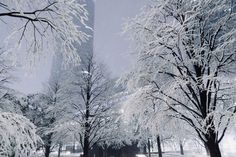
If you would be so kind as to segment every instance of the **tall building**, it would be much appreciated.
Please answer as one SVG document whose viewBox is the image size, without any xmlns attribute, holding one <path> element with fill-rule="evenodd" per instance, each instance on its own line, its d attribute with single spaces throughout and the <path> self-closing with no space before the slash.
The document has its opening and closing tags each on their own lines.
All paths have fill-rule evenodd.
<svg viewBox="0 0 236 157">
<path fill-rule="evenodd" d="M 81 61 L 81 63 L 82 65 L 84 61 L 86 61 L 88 56 L 93 54 L 94 42 L 94 25 L 95 11 L 95 7 L 94 0 L 84 0 L 84 1 L 86 4 L 86 8 L 89 14 L 88 17 L 89 18 L 87 22 L 86 23 L 88 27 L 87 28 L 83 26 L 84 25 L 79 22 L 78 21 L 78 25 L 81 27 L 81 31 L 85 32 L 86 34 L 90 36 L 88 41 L 86 41 L 86 42 L 76 46 L 77 50 L 78 54 L 79 53 Z"/>
<path fill-rule="evenodd" d="M 88 26 L 84 26 L 80 21 L 77 21 L 78 26 L 79 26 L 81 31 L 85 32 L 86 34 L 90 36 L 88 40 L 87 41 L 80 44 L 75 45 L 76 48 L 81 60 L 80 65 L 81 66 L 86 63 L 88 57 L 93 54 L 94 40 L 94 31 L 93 33 L 94 28 L 95 8 L 94 0 L 77 0 L 80 1 L 83 3 L 86 3 L 86 8 L 89 14 L 88 17 L 88 21 L 86 21 L 86 25 Z M 60 53 L 56 53 L 54 57 L 53 56 L 53 61 L 51 71 L 51 77 L 56 77 L 58 78 L 62 76 L 60 75 L 65 75 L 61 73 L 64 73 L 67 69 L 67 68 L 71 69 L 75 65 L 71 65 L 67 67 L 63 66 L 63 55 Z M 58 51 L 60 51 L 60 47 L 59 46 Z"/>
</svg>

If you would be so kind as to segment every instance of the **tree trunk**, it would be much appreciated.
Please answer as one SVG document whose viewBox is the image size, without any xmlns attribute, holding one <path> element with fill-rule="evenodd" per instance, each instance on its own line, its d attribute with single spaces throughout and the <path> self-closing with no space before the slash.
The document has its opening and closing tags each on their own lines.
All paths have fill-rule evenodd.
<svg viewBox="0 0 236 157">
<path fill-rule="evenodd" d="M 107 150 L 105 148 L 103 151 L 103 157 L 107 157 Z"/>
<path fill-rule="evenodd" d="M 212 103 L 211 105 L 209 103 L 214 100 L 211 100 L 211 91 L 209 94 L 207 90 L 202 90 L 204 91 L 200 91 L 200 96 L 201 104 L 203 119 L 207 119 L 206 123 L 204 127 L 208 127 L 210 126 L 207 133 L 205 133 L 205 137 L 204 137 L 206 141 L 203 141 L 206 147 L 207 153 L 209 150 L 210 157 L 221 157 L 221 154 L 219 146 L 217 134 L 216 130 L 218 129 L 214 124 L 214 117 L 213 115 L 209 116 L 208 110 L 211 111 L 211 110 L 215 111 L 216 107 L 216 100 L 213 105 Z M 209 106 L 211 106 L 212 107 L 210 109 Z M 201 139 L 203 140 L 202 137 Z M 200 68 L 199 70 L 201 70 Z"/>
<path fill-rule="evenodd" d="M 107 152 L 108 148 L 106 144 L 104 146 L 103 153 L 103 157 L 108 157 L 108 153 Z"/>
<path fill-rule="evenodd" d="M 182 141 L 179 142 L 180 150 L 180 154 L 183 155 L 184 155 L 184 152 L 183 145 Z"/>
<path fill-rule="evenodd" d="M 87 84 L 86 91 L 86 101 L 85 105 L 86 109 L 85 116 L 85 126 L 84 141 L 84 146 L 83 150 L 84 156 L 82 157 L 89 157 L 89 147 L 90 143 L 89 143 L 90 127 L 89 121 L 90 113 L 90 95 L 91 97 L 90 92 L 91 88 L 90 79 Z M 90 65 L 88 71 L 90 74 Z"/>
<path fill-rule="evenodd" d="M 141 153 L 147 154 L 146 143 L 143 147 L 143 152 Z"/>
<path fill-rule="evenodd" d="M 158 153 L 159 157 L 162 157 L 162 153 L 161 142 L 159 134 L 157 137 L 157 143 Z"/>
<path fill-rule="evenodd" d="M 148 139 L 148 157 L 151 157 L 151 146 L 150 139 Z"/>
<path fill-rule="evenodd" d="M 86 133 L 85 132 L 84 142 L 83 153 L 84 153 L 83 157 L 89 157 L 89 139 Z"/>
<path fill-rule="evenodd" d="M 45 145 L 45 157 L 49 157 L 50 153 L 50 151 L 51 145 Z"/>
<path fill-rule="evenodd" d="M 204 144 L 207 146 L 207 149 L 209 152 L 210 157 L 221 157 L 221 152 L 220 151 L 219 144 L 214 140 L 211 139 L 209 140 Z"/>
<path fill-rule="evenodd" d="M 214 125 L 210 125 L 212 126 L 211 127 L 205 136 L 206 141 L 204 143 L 205 147 L 206 145 L 206 150 L 210 152 L 209 153 L 210 157 L 221 157 L 221 152 L 219 146 L 219 144 L 216 132 L 214 131 L 216 130 Z M 208 125 L 206 126 L 211 126 L 209 125 L 213 123 L 213 117 L 210 117 L 208 121 L 207 122 Z"/>
<path fill-rule="evenodd" d="M 51 139 L 53 134 L 51 133 L 47 135 L 46 134 L 45 141 L 45 146 L 44 144 L 45 151 L 44 155 L 45 153 L 45 157 L 49 157 L 49 156 L 51 152 L 51 147 L 52 143 Z"/>
<path fill-rule="evenodd" d="M 58 157 L 60 157 L 62 145 L 63 144 L 59 143 L 58 153 Z"/>
<path fill-rule="evenodd" d="M 76 141 L 74 140 L 72 149 L 72 153 L 76 153 L 76 149 L 75 146 L 76 148 L 75 142 Z M 75 139 L 75 137 L 73 138 Z"/>
</svg>

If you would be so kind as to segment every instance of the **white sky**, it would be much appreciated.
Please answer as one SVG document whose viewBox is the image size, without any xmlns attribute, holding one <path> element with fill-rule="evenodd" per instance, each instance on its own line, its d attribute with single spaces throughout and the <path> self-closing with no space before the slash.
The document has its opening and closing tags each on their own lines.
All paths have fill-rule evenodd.
<svg viewBox="0 0 236 157">
<path fill-rule="evenodd" d="M 118 76 L 126 71 L 131 68 L 132 62 L 130 53 L 129 44 L 125 37 L 121 36 L 121 32 L 122 22 L 129 17 L 134 17 L 138 12 L 140 8 L 144 5 L 146 0 L 97 0 L 95 10 L 95 33 L 94 52 L 99 60 L 105 63 L 108 67 L 109 71 L 111 71 L 113 76 Z M 40 66 L 38 66 L 34 72 L 25 71 L 24 69 L 20 68 L 14 73 L 18 78 L 17 81 L 14 81 L 12 86 L 17 90 L 24 93 L 33 93 L 42 90 L 44 82 L 45 84 L 49 78 L 51 67 L 51 61 L 50 57 L 42 62 Z"/>
<path fill-rule="evenodd" d="M 125 38 L 125 37 L 121 35 L 122 29 L 122 25 L 128 17 L 134 17 L 142 7 L 145 4 L 146 0 L 97 0 L 96 4 L 95 21 L 95 45 L 94 49 L 96 54 L 98 58 L 107 64 L 113 75 L 118 76 L 126 71 L 132 66 L 132 62 L 131 58 L 132 58 L 130 46 L 129 42 Z"/>
</svg>

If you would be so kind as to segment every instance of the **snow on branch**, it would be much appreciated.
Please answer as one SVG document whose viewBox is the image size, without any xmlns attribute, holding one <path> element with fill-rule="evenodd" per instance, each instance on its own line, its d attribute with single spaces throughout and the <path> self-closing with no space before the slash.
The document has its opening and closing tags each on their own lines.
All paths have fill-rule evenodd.
<svg viewBox="0 0 236 157">
<path fill-rule="evenodd" d="M 234 1 L 220 0 L 192 0 L 188 1 L 162 0 L 157 0 L 142 10 L 142 12 L 134 18 L 129 20 L 124 26 L 124 30 L 136 44 L 138 56 L 137 66 L 132 75 L 134 79 L 143 81 L 144 83 L 138 86 L 133 85 L 134 91 L 145 85 L 152 85 L 153 89 L 151 95 L 153 99 L 160 100 L 173 112 L 173 116 L 187 122 L 198 134 L 202 141 L 206 142 L 212 138 L 219 143 L 223 137 L 230 124 L 234 118 L 236 111 L 234 106 L 235 100 L 235 82 L 230 80 L 235 80 L 236 54 L 236 35 L 235 26 L 236 4 Z M 131 82 L 136 83 L 132 78 Z"/>
<path fill-rule="evenodd" d="M 0 137 L 1 141 L 0 150 L 0 155 L 3 156 L 21 156 L 28 157 L 32 155 L 36 150 L 36 146 L 38 141 L 40 141 L 38 135 L 36 135 L 36 129 L 34 125 L 27 119 L 24 117 L 20 115 L 14 114 L 13 113 L 1 112 L 0 115 L 0 124 L 1 122 L 0 131 Z"/>
<path fill-rule="evenodd" d="M 0 4 L 0 19 L 3 25 L 9 26 L 11 32 L 9 36 L 5 39 L 5 48 L 10 51 L 14 54 L 21 50 L 20 54 L 26 51 L 27 58 L 32 59 L 32 56 L 38 56 L 42 55 L 42 52 L 47 51 L 51 53 L 55 53 L 55 49 L 58 45 L 57 42 L 61 46 L 62 52 L 65 57 L 68 61 L 79 61 L 79 57 L 76 51 L 75 45 L 87 40 L 89 36 L 85 33 L 81 31 L 81 29 L 78 25 L 79 23 L 88 29 L 92 29 L 85 25 L 88 18 L 88 13 L 86 9 L 86 5 L 83 1 L 69 0 L 47 0 L 49 1 L 41 0 L 3 0 Z"/>
</svg>

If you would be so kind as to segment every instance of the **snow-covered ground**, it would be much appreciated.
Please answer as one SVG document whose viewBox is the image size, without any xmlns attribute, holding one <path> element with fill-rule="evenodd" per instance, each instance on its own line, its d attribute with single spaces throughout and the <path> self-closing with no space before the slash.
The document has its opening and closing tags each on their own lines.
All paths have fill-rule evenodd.
<svg viewBox="0 0 236 157">
<path fill-rule="evenodd" d="M 171 152 L 167 152 L 168 150 L 169 149 L 165 148 L 166 153 L 163 153 L 163 157 L 208 157 L 203 153 L 205 153 L 205 149 L 196 145 L 192 145 L 191 147 L 191 143 L 186 143 L 185 148 L 185 155 L 180 155 L 180 153 L 176 150 L 178 150 L 178 146 L 176 149 L 173 147 L 171 147 L 172 151 Z M 220 145 L 222 154 L 222 157 L 236 157 L 236 135 L 232 134 L 235 132 L 230 132 L 230 135 L 226 135 L 224 139 Z M 62 152 L 61 155 L 61 157 L 80 157 L 80 153 L 71 154 L 70 152 Z M 51 157 L 57 157 L 57 152 L 52 152 L 50 156 Z M 140 154 L 136 156 L 139 157 L 147 157 L 144 155 Z M 157 154 L 153 154 L 152 157 L 158 157 L 158 155 Z M 195 147 L 197 150 L 192 149 Z M 43 157 L 42 155 L 38 157 Z M 202 154 L 199 152 L 203 152 Z M 39 153 L 42 154 L 42 153 L 43 152 Z M 174 153 L 173 151 L 174 149 Z"/>
<path fill-rule="evenodd" d="M 205 155 L 193 153 L 186 153 L 185 155 L 181 155 L 178 153 L 165 153 L 164 152 L 163 157 L 208 157 Z M 63 153 L 62 152 L 61 157 L 80 157 L 80 154 L 78 153 L 72 154 L 68 152 L 67 153 Z M 234 154 L 230 154 L 230 153 L 228 154 L 224 154 L 223 157 L 236 157 L 236 153 Z M 50 157 L 57 157 L 57 153 L 55 152 L 56 153 L 51 153 Z M 138 154 L 137 157 L 147 157 L 147 156 L 140 154 Z M 158 157 L 158 155 L 157 154 L 153 154 L 152 157 Z"/>
<path fill-rule="evenodd" d="M 62 152 L 61 155 L 61 157 L 80 157 L 80 154 L 82 153 L 73 153 L 73 154 L 69 152 Z M 58 156 L 57 152 L 52 152 L 50 155 L 50 157 L 57 157 Z M 42 153 L 38 153 L 38 157 L 44 157 Z"/>
<path fill-rule="evenodd" d="M 181 155 L 178 153 L 165 153 L 164 152 L 163 157 L 208 157 L 206 155 L 194 153 L 186 153 L 185 155 Z M 224 155 L 221 157 L 236 157 L 236 154 L 229 154 L 228 155 Z M 158 155 L 156 154 L 154 155 L 151 156 L 153 157 L 158 157 Z M 143 155 L 139 155 L 141 156 L 136 156 L 139 157 L 147 157 Z"/>
</svg>

